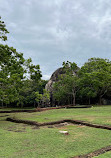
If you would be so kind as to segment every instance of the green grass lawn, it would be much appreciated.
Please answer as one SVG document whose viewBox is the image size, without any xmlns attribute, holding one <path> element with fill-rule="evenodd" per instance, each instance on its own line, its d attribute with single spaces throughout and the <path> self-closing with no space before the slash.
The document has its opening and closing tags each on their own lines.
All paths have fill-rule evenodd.
<svg viewBox="0 0 111 158">
<path fill-rule="evenodd" d="M 94 158 L 111 158 L 111 152 L 110 151 L 106 153 L 98 156 Z"/>
<path fill-rule="evenodd" d="M 30 120 L 40 122 L 47 122 L 59 120 L 66 119 L 73 119 L 82 120 L 94 123 L 99 124 L 111 125 L 111 106 L 106 106 L 102 107 L 95 107 L 91 108 L 77 109 L 60 109 L 50 110 L 42 112 L 26 113 L 19 113 L 11 114 L 13 118 L 14 117 L 20 119 Z"/>
<path fill-rule="evenodd" d="M 54 126 L 53 128 L 47 128 L 51 126 L 43 127 L 39 128 L 39 129 L 34 126 L 31 126 L 22 124 L 18 124 L 6 121 L 5 122 L 6 115 L 13 116 L 20 119 L 31 120 L 37 121 L 40 122 L 47 122 L 64 119 L 72 119 L 83 120 L 99 124 L 107 124 L 111 125 L 111 106 L 106 106 L 108 107 L 96 107 L 88 109 L 63 109 L 51 110 L 42 112 L 28 113 L 19 113 L 11 114 L 7 113 L 3 114 L 0 114 L 0 116 L 4 116 L 5 117 L 0 117 L 0 158 L 70 158 L 70 157 L 82 154 L 86 154 L 94 151 L 106 146 L 111 145 L 111 131 L 102 129 L 98 129 L 89 127 L 73 125 L 70 124 L 70 125 L 59 127 Z M 111 152 L 108 152 L 104 154 L 99 156 L 97 157 L 99 158 L 110 158 L 111 156 Z M 67 130 L 69 133 L 69 135 L 64 135 L 59 133 L 60 130 Z"/>
</svg>

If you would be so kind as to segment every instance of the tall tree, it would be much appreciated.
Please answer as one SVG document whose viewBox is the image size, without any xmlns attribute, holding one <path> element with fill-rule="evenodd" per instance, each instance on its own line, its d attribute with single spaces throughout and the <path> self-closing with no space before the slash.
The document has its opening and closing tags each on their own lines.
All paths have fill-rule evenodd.
<svg viewBox="0 0 111 158">
<path fill-rule="evenodd" d="M 77 104 L 76 103 L 76 95 L 79 89 L 78 85 L 79 81 L 79 79 L 77 73 L 79 69 L 78 70 L 77 64 L 73 62 L 74 63 L 72 63 L 68 61 L 66 62 L 67 63 L 63 62 L 63 68 L 65 72 L 65 74 L 61 75 L 58 81 L 58 82 L 55 83 L 54 88 L 54 94 L 53 94 L 56 100 L 61 101 L 62 101 L 63 98 L 66 103 L 68 99 L 69 100 L 71 100 L 69 101 L 71 104 L 71 101 L 73 105 Z"/>
<path fill-rule="evenodd" d="M 19 100 L 18 95 L 19 90 L 22 85 L 21 84 L 21 80 L 25 79 L 24 78 L 24 74 L 25 72 L 24 67 L 25 59 L 23 58 L 23 54 L 15 51 L 17 50 L 12 47 L 8 47 L 7 45 L 0 45 L 0 52 L 1 56 L 0 61 L 0 90 L 1 94 L 2 94 L 0 98 L 1 98 L 2 102 L 6 102 L 4 101 L 7 100 L 9 101 L 7 102 L 13 102 L 11 101 Z M 5 100 L 4 99 L 2 98 L 5 98 Z"/>
<path fill-rule="evenodd" d="M 32 62 L 31 58 L 25 60 L 23 56 L 23 53 L 19 53 L 12 47 L 10 47 L 7 45 L 0 44 L 0 102 L 2 105 L 2 107 L 4 103 L 7 104 L 14 103 L 18 105 L 22 105 L 22 107 L 25 103 L 29 102 L 33 103 L 35 99 L 35 90 L 36 92 L 39 86 L 40 89 L 39 83 L 41 79 L 42 75 L 41 76 L 40 66 L 38 65 L 33 65 Z M 10 32 L 8 32 L 4 23 L 1 19 L 1 16 L 0 19 L 0 39 L 4 40 L 3 41 L 7 40 L 7 36 L 5 35 Z"/>
<path fill-rule="evenodd" d="M 89 59 L 87 63 L 84 64 L 84 66 L 82 66 L 80 71 L 79 74 L 79 75 L 81 79 L 81 83 L 83 83 L 83 85 L 81 87 L 81 91 L 85 93 L 86 96 L 91 97 L 91 96 L 93 97 L 98 96 L 99 98 L 99 104 L 102 104 L 102 99 L 103 97 L 108 91 L 111 87 L 111 61 L 107 60 L 109 59 L 96 58 L 93 58 Z"/>
</svg>

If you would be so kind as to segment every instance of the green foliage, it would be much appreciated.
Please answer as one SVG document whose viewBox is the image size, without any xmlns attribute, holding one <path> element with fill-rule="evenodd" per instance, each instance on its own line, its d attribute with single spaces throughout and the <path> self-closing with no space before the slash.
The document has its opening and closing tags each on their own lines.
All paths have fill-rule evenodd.
<svg viewBox="0 0 111 158">
<path fill-rule="evenodd" d="M 18 53 L 13 47 L 8 47 L 10 46 L 0 44 L 0 95 L 0 100 L 3 106 L 3 103 L 7 104 L 16 102 L 15 103 L 15 104 L 23 106 L 26 102 L 27 103 L 28 96 L 26 96 L 26 93 L 32 97 L 32 99 L 34 99 L 33 95 L 33 91 L 37 91 L 36 90 L 38 87 L 38 83 L 42 75 L 41 74 L 40 68 L 39 65 L 32 65 L 31 63 L 31 59 L 25 60 L 22 53 Z M 27 93 L 27 91 L 31 92 L 32 93 Z M 29 80 L 28 78 L 30 78 L 30 81 L 27 80 Z M 27 74 L 29 74 L 28 77 L 27 76 Z M 27 84 L 25 83 L 28 82 Z M 32 102 L 34 102 L 33 100 Z"/>
<path fill-rule="evenodd" d="M 35 81 L 38 82 L 38 80 L 42 77 L 40 69 L 40 66 L 38 65 L 34 65 L 33 64 L 29 65 L 30 80 L 31 79 Z"/>
<path fill-rule="evenodd" d="M 12 47 L 8 47 L 6 44 L 5 46 L 1 44 L 0 45 L 0 92 L 1 94 L 0 99 L 3 106 L 3 102 L 7 104 L 8 103 L 13 102 L 19 100 L 18 95 L 19 90 L 21 86 L 21 81 L 24 77 L 24 73 L 25 73 L 23 66 L 24 66 L 25 59 L 23 58 L 23 54 L 15 51 L 17 50 Z"/>
<path fill-rule="evenodd" d="M 43 89 L 42 102 L 48 106 L 50 99 L 50 95 L 49 91 L 48 91 L 45 89 Z"/>
<path fill-rule="evenodd" d="M 68 61 L 67 62 L 63 62 L 62 66 L 63 64 L 63 67 L 64 71 L 65 69 L 66 74 L 73 75 L 77 72 L 79 68 L 78 68 L 77 64 L 73 62 L 73 63 Z"/>
<path fill-rule="evenodd" d="M 38 106 L 45 106 L 47 105 L 48 106 L 50 100 L 50 96 L 49 92 L 45 89 L 43 89 L 43 94 L 40 94 L 38 91 L 36 92 L 35 93 L 36 98 L 35 99 L 38 104 Z M 40 105 L 40 104 L 41 104 L 42 105 Z"/>
<path fill-rule="evenodd" d="M 92 58 L 90 59 L 89 59 L 87 63 L 84 64 L 79 72 L 80 81 L 81 85 L 81 93 L 83 96 L 87 96 L 89 98 L 97 96 L 99 97 L 99 103 L 102 104 L 101 101 L 102 97 L 108 92 L 111 87 L 111 63 L 110 61 L 106 59 L 96 58 Z"/>
<path fill-rule="evenodd" d="M 41 79 L 42 75 L 40 70 L 40 66 L 38 65 L 33 65 L 32 63 L 32 59 L 30 58 L 26 60 L 23 56 L 23 53 L 19 53 L 12 47 L 7 46 L 9 45 L 4 45 L 0 44 L 0 105 L 1 103 L 3 107 L 3 104 L 14 104 L 19 106 L 21 105 L 22 106 L 25 104 L 35 104 L 35 93 L 38 89 L 42 91 L 44 86 L 42 83 Z M 1 16 L 0 18 L 0 38 L 5 41 L 7 39 L 6 35 L 8 32 L 5 25 L 3 21 L 1 21 Z M 39 84 L 40 82 L 41 80 L 41 84 Z"/>
<path fill-rule="evenodd" d="M 4 42 L 5 40 L 6 42 L 7 38 L 6 34 L 9 33 L 7 29 L 6 30 L 6 26 L 4 22 L 4 21 L 1 20 L 1 16 L 0 18 L 0 40 L 1 38 Z"/>
<path fill-rule="evenodd" d="M 26 60 L 23 56 L 23 53 L 19 53 L 12 47 L 7 46 L 9 45 L 4 45 L 0 44 L 0 102 L 2 105 L 2 107 L 4 103 L 5 105 L 9 104 L 13 104 L 12 103 L 19 106 L 21 105 L 22 107 L 25 103 L 28 104 L 32 103 L 31 104 L 35 102 L 35 92 L 39 87 L 39 82 L 42 76 L 41 74 L 40 67 L 39 65 L 33 65 L 32 63 L 32 59 L 30 58 Z M 7 39 L 6 35 L 8 32 L 5 25 L 3 21 L 1 21 L 1 16 L 0 18 L 0 38 L 5 41 Z"/>
<path fill-rule="evenodd" d="M 68 61 L 66 62 L 67 63 L 63 62 L 63 69 L 64 69 L 66 73 L 60 76 L 58 82 L 54 84 L 54 92 L 53 94 L 56 100 L 64 103 L 65 104 L 69 102 L 70 103 L 72 103 L 71 101 L 73 97 L 73 104 L 74 106 L 75 104 L 76 96 L 78 96 L 78 99 L 82 98 L 82 100 L 86 99 L 90 105 L 91 98 L 98 98 L 99 100 L 99 104 L 102 104 L 102 98 L 106 96 L 111 97 L 110 93 L 111 91 L 111 61 L 110 61 L 107 59 L 96 58 L 92 58 L 90 59 L 79 69 L 75 63 L 72 63 Z"/>
<path fill-rule="evenodd" d="M 63 83 L 62 79 L 59 79 L 59 81 L 54 83 L 53 88 L 53 95 L 55 99 L 59 102 L 63 102 L 61 101 L 64 100 L 66 97 L 66 93 Z M 61 78 L 62 78 L 62 77 L 61 76 Z"/>
<path fill-rule="evenodd" d="M 35 92 L 36 99 L 35 99 L 38 104 L 38 107 L 42 99 L 42 94 L 39 94 L 39 92 Z"/>
<path fill-rule="evenodd" d="M 68 61 L 66 62 L 67 63 L 63 62 L 63 69 L 64 69 L 66 73 L 60 76 L 60 77 L 57 83 L 54 84 L 54 89 L 53 87 L 54 91 L 53 94 L 56 100 L 62 102 L 64 99 L 64 103 L 68 102 L 69 100 L 69 105 L 71 102 L 74 106 L 75 104 L 75 100 L 76 94 L 79 88 L 78 86 L 79 80 L 78 75 L 77 77 L 77 72 L 78 68 L 76 64 L 77 63 L 72 63 Z"/>
</svg>

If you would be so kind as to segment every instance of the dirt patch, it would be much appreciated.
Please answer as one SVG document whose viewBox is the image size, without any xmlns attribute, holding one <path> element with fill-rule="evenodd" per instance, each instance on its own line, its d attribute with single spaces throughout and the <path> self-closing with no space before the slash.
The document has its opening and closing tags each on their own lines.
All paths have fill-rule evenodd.
<svg viewBox="0 0 111 158">
<path fill-rule="evenodd" d="M 10 126 L 9 125 L 6 129 L 5 127 L 5 130 L 15 132 L 26 132 L 26 126 L 25 128 L 24 124 L 19 125 L 21 124 L 15 124 Z"/>
<path fill-rule="evenodd" d="M 106 146 L 108 147 L 105 147 L 90 153 L 85 155 L 83 155 L 72 157 L 73 158 L 91 158 L 105 153 L 109 151 L 111 151 L 111 146 Z"/>
<path fill-rule="evenodd" d="M 24 129 L 22 130 L 23 129 L 19 130 L 13 129 L 8 129 L 8 131 L 15 132 L 26 132 Z"/>
<path fill-rule="evenodd" d="M 18 130 L 13 131 L 16 132 L 24 132 L 26 131 Z"/>
<path fill-rule="evenodd" d="M 39 127 L 35 126 L 31 129 L 36 129 L 34 130 L 41 129 Z"/>
<path fill-rule="evenodd" d="M 54 126 L 48 126 L 48 128 L 54 128 Z"/>
<path fill-rule="evenodd" d="M 10 127 L 6 129 L 6 130 L 14 132 L 26 132 L 26 128 L 24 127 L 12 126 L 10 126 Z"/>
</svg>

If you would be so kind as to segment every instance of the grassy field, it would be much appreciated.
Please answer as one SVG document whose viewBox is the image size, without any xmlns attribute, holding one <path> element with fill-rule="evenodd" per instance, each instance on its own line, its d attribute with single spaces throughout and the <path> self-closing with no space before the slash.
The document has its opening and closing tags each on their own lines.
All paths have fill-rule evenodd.
<svg viewBox="0 0 111 158">
<path fill-rule="evenodd" d="M 106 124 L 111 125 L 111 106 L 106 106 L 108 107 L 96 107 L 88 109 L 63 109 L 51 110 L 42 112 L 30 113 L 19 113 L 11 114 L 7 113 L 3 114 L 0 114 L 0 158 L 69 158 L 76 155 L 85 154 L 89 153 L 106 146 L 111 145 L 111 131 L 106 130 L 102 129 L 90 128 L 92 127 L 79 126 L 70 124 L 65 126 L 53 126 L 53 128 L 50 126 L 38 128 L 34 126 L 31 126 L 22 124 L 18 124 L 10 122 L 5 121 L 5 118 L 10 116 L 11 117 L 15 117 L 21 119 L 38 121 L 39 122 L 47 122 L 64 119 L 72 119 L 83 120 L 99 124 Z M 104 154 L 99 156 L 97 157 L 99 158 L 110 158 L 111 156 L 111 152 L 108 152 Z M 67 130 L 69 133 L 69 135 L 63 135 L 58 132 L 61 130 Z"/>
<path fill-rule="evenodd" d="M 106 153 L 96 157 L 94 158 L 111 158 L 111 152 L 108 152 Z"/>
<path fill-rule="evenodd" d="M 47 122 L 59 120 L 66 119 L 73 119 L 82 120 L 94 123 L 99 124 L 111 125 L 111 106 L 108 106 L 104 107 L 96 107 L 80 109 L 58 109 L 41 112 L 33 113 L 19 113 L 11 114 L 13 118 L 14 117 L 20 119 L 30 120 L 40 122 Z"/>
</svg>

